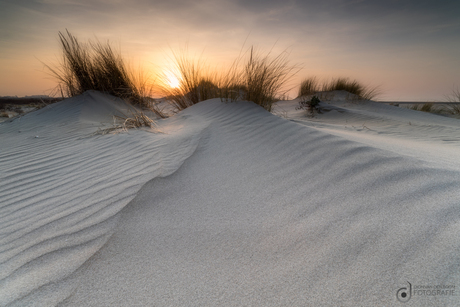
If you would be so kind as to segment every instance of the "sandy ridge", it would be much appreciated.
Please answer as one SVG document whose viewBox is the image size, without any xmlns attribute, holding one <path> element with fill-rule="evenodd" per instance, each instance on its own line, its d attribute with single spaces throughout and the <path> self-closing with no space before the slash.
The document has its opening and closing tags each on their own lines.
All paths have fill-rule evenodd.
<svg viewBox="0 0 460 307">
<path fill-rule="evenodd" d="M 250 103 L 223 104 L 218 101 L 206 101 L 180 113 L 192 120 L 198 115 L 210 122 L 205 140 L 179 170 L 170 176 L 152 180 L 143 187 L 136 197 L 122 212 L 119 225 L 110 241 L 89 262 L 78 291 L 62 306 L 124 306 L 128 305 L 191 306 L 252 306 L 391 306 L 398 304 L 395 292 L 409 280 L 414 283 L 459 284 L 458 268 L 460 245 L 458 239 L 460 232 L 459 197 L 460 175 L 458 171 L 441 168 L 419 160 L 354 142 L 279 118 Z M 411 300 L 406 306 L 454 305 L 459 301 L 454 297 L 424 297 Z"/>
</svg>

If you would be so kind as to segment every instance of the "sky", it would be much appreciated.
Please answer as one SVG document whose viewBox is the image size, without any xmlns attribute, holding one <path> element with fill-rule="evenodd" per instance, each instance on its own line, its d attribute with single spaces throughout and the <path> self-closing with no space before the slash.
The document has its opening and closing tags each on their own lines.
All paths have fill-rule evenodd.
<svg viewBox="0 0 460 307">
<path fill-rule="evenodd" d="M 324 0 L 320 1 L 270 0 L 64 0 L 0 0 L 0 96 L 48 95 L 56 85 L 56 81 L 48 73 L 44 64 L 56 65 L 62 57 L 57 33 L 67 29 L 81 41 L 93 40 L 108 41 L 118 48 L 130 65 L 143 68 L 147 72 L 165 69 L 170 65 L 171 51 L 187 46 L 189 54 L 202 57 L 210 67 L 217 68 L 233 61 L 243 49 L 253 45 L 260 50 L 277 54 L 288 50 L 290 62 L 303 67 L 291 81 L 290 97 L 294 98 L 298 84 L 306 77 L 315 76 L 322 79 L 348 77 L 370 86 L 381 86 L 380 100 L 409 101 L 441 101 L 460 85 L 460 1 L 392 0 Z"/>
</svg>

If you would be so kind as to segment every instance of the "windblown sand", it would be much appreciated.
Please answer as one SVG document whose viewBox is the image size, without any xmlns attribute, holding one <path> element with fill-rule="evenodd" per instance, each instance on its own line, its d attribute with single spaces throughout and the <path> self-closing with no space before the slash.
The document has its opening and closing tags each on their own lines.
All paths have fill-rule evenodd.
<svg viewBox="0 0 460 307">
<path fill-rule="evenodd" d="M 204 101 L 166 120 L 159 121 L 160 134 L 140 129 L 114 135 L 90 136 L 104 123 L 109 127 L 111 115 L 126 111 L 124 103 L 95 92 L 88 92 L 81 96 L 63 101 L 9 123 L 0 124 L 0 306 L 257 306 L 398 306 L 397 290 L 408 285 L 460 285 L 460 199 L 459 124 L 457 120 L 373 103 L 351 104 L 337 98 L 328 105 L 331 111 L 315 118 L 307 118 L 304 111 L 295 111 L 296 101 L 281 103 L 277 106 L 285 109 L 284 118 L 273 115 L 250 102 L 223 103 L 219 100 Z M 404 306 L 459 306 L 459 296 L 413 296 Z M 357 126 L 365 116 L 368 129 Z"/>
</svg>

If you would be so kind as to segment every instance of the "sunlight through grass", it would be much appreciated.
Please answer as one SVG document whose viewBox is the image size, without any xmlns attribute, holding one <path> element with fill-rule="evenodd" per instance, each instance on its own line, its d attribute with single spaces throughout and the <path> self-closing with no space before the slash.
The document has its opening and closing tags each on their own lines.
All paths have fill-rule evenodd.
<svg viewBox="0 0 460 307">
<path fill-rule="evenodd" d="M 166 71 L 165 73 L 166 81 L 167 85 L 171 87 L 172 88 L 178 88 L 180 85 L 180 81 L 178 77 L 172 72 L 170 71 Z"/>
</svg>

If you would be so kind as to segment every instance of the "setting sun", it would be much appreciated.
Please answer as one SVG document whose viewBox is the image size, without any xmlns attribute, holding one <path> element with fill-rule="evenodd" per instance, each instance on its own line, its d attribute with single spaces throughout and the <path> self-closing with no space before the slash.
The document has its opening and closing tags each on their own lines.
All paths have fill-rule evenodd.
<svg viewBox="0 0 460 307">
<path fill-rule="evenodd" d="M 171 72 L 167 72 L 166 75 L 166 81 L 168 85 L 172 88 L 178 88 L 180 84 L 180 83 L 179 79 L 175 76 L 175 74 Z"/>
</svg>

